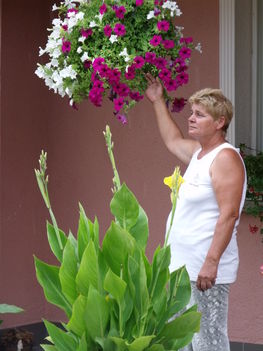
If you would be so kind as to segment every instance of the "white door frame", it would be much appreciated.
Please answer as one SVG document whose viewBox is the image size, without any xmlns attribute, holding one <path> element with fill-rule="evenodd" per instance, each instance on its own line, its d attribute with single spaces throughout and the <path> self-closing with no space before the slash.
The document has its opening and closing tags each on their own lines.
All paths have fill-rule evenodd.
<svg viewBox="0 0 263 351">
<path fill-rule="evenodd" d="M 219 0 L 219 84 L 220 88 L 223 92 L 231 101 L 235 106 L 235 0 Z M 227 138 L 229 142 L 235 145 L 235 119 L 234 117 L 228 130 Z"/>
</svg>

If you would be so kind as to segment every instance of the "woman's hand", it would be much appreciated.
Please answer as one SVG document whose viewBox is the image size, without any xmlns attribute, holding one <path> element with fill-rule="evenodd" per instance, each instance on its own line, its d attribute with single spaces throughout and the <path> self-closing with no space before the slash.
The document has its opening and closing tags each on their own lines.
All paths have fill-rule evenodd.
<svg viewBox="0 0 263 351">
<path fill-rule="evenodd" d="M 216 279 L 218 267 L 218 263 L 208 259 L 206 259 L 199 273 L 196 285 L 199 290 L 201 291 L 205 291 L 212 288 L 214 286 Z"/>
<path fill-rule="evenodd" d="M 148 87 L 145 92 L 145 94 L 149 100 L 153 103 L 163 98 L 163 88 L 158 78 L 157 79 L 152 76 L 152 75 L 148 73 L 145 75 L 148 83 Z"/>
</svg>

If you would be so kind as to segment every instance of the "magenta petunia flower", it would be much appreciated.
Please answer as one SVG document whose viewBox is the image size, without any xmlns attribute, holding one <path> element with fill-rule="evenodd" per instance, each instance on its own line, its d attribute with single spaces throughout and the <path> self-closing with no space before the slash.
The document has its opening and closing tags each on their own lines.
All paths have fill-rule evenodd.
<svg viewBox="0 0 263 351">
<path fill-rule="evenodd" d="M 125 72 L 125 77 L 127 80 L 131 80 L 135 79 L 135 73 L 132 71 L 129 71 Z"/>
<path fill-rule="evenodd" d="M 130 98 L 133 100 L 138 101 L 142 100 L 144 96 L 142 95 L 137 91 L 135 92 L 130 92 Z"/>
<path fill-rule="evenodd" d="M 180 43 L 183 44 L 189 44 L 193 42 L 193 38 L 191 37 L 184 37 L 186 38 L 183 37 L 181 38 L 180 39 Z"/>
<path fill-rule="evenodd" d="M 99 73 L 102 78 L 108 77 L 109 75 L 109 66 L 108 68 L 107 64 L 103 64 L 99 66 L 98 69 Z"/>
<path fill-rule="evenodd" d="M 144 1 L 145 0 L 136 0 L 136 4 L 135 2 L 136 6 L 142 6 Z"/>
<path fill-rule="evenodd" d="M 106 25 L 104 28 L 104 32 L 105 36 L 110 37 L 112 32 L 112 29 L 110 25 Z"/>
<path fill-rule="evenodd" d="M 178 86 L 176 80 L 170 79 L 168 79 L 164 81 L 164 84 L 167 90 L 167 91 L 171 91 L 176 90 Z"/>
<path fill-rule="evenodd" d="M 135 68 L 139 68 L 143 67 L 145 62 L 143 57 L 141 56 L 137 56 L 134 58 Z"/>
<path fill-rule="evenodd" d="M 93 32 L 91 28 L 87 28 L 87 29 L 82 28 L 81 31 L 81 35 L 86 38 L 87 38 L 92 35 Z"/>
<path fill-rule="evenodd" d="M 163 39 L 162 44 L 164 47 L 164 48 L 168 50 L 169 49 L 170 49 L 174 48 L 175 44 L 173 40 L 164 40 Z"/>
<path fill-rule="evenodd" d="M 191 54 L 191 49 L 186 47 L 182 47 L 179 51 L 179 56 L 182 58 L 190 58 Z"/>
<path fill-rule="evenodd" d="M 153 46 L 157 46 L 161 43 L 162 39 L 162 36 L 158 35 L 154 35 L 150 41 L 150 44 Z"/>
<path fill-rule="evenodd" d="M 118 36 L 124 36 L 126 34 L 126 30 L 124 25 L 120 23 L 117 23 L 114 28 L 114 30 L 113 28 L 115 34 Z"/>
<path fill-rule="evenodd" d="M 92 64 L 94 69 L 95 70 L 99 70 L 99 69 L 104 63 L 105 59 L 101 57 L 97 57 L 99 58 L 95 58 Z"/>
<path fill-rule="evenodd" d="M 166 68 L 167 62 L 167 60 L 161 57 L 159 57 L 155 59 L 153 63 L 154 63 L 154 64 L 158 69 L 162 69 Z"/>
<path fill-rule="evenodd" d="M 69 9 L 67 11 L 67 17 L 70 18 L 70 14 L 72 13 L 76 13 L 74 14 L 78 13 L 78 10 L 73 8 Z"/>
<path fill-rule="evenodd" d="M 180 85 L 187 84 L 189 79 L 189 77 L 187 73 L 185 72 L 181 72 L 181 73 L 177 75 L 176 79 L 179 86 Z"/>
<path fill-rule="evenodd" d="M 93 89 L 96 88 L 97 88 L 100 92 L 103 87 L 103 82 L 101 80 L 97 79 L 93 82 Z"/>
<path fill-rule="evenodd" d="M 166 68 L 164 68 L 159 74 L 160 79 L 164 81 L 171 78 L 171 71 Z"/>
<path fill-rule="evenodd" d="M 177 112 L 177 113 L 181 111 L 184 107 L 186 104 L 187 100 L 183 98 L 175 98 L 173 102 L 172 112 Z"/>
<path fill-rule="evenodd" d="M 145 61 L 152 64 L 154 61 L 156 57 L 156 54 L 152 52 L 146 52 L 145 55 Z"/>
<path fill-rule="evenodd" d="M 84 68 L 88 70 L 91 66 L 92 64 L 93 63 L 89 60 L 85 60 L 83 63 Z"/>
<path fill-rule="evenodd" d="M 118 7 L 115 11 L 116 17 L 120 19 L 123 19 L 124 17 L 125 11 L 126 13 L 126 8 L 123 6 Z"/>
<path fill-rule="evenodd" d="M 71 42 L 69 41 L 65 41 L 63 38 L 62 43 L 62 52 L 65 53 L 69 53 L 71 50 Z"/>
<path fill-rule="evenodd" d="M 124 104 L 124 99 L 121 97 L 114 99 L 114 107 L 115 111 L 119 112 L 122 108 Z"/>
<path fill-rule="evenodd" d="M 103 4 L 100 8 L 99 10 L 100 14 L 103 14 L 107 12 L 107 7 L 105 3 L 103 3 Z"/>
<path fill-rule="evenodd" d="M 68 29 L 68 25 L 64 24 L 66 25 L 62 25 L 62 29 L 65 31 L 69 30 Z"/>
<path fill-rule="evenodd" d="M 117 114 L 117 116 L 116 116 L 119 121 L 123 124 L 127 124 L 127 117 L 123 114 Z"/>
<path fill-rule="evenodd" d="M 92 103 L 97 107 L 100 107 L 102 103 L 102 95 L 104 88 L 103 90 L 96 87 L 94 87 L 90 90 L 89 94 L 89 98 Z"/>
<path fill-rule="evenodd" d="M 164 21 L 158 21 L 157 26 L 157 27 L 159 31 L 163 31 L 167 32 L 169 29 L 170 25 L 168 21 L 162 20 Z"/>
<path fill-rule="evenodd" d="M 109 72 L 108 80 L 111 85 L 117 84 L 118 83 L 120 79 L 121 73 L 118 69 L 114 68 L 116 69 L 111 69 Z"/>
</svg>

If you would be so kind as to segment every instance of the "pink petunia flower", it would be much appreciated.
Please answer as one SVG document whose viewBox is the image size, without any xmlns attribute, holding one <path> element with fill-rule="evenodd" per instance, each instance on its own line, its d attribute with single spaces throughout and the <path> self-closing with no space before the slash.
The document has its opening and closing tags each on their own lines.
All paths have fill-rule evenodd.
<svg viewBox="0 0 263 351">
<path fill-rule="evenodd" d="M 124 99 L 121 97 L 114 99 L 114 107 L 115 111 L 119 112 L 122 108 L 124 104 Z"/>
<path fill-rule="evenodd" d="M 118 36 L 124 36 L 126 34 L 126 30 L 124 25 L 120 23 L 117 23 L 114 28 L 114 30 L 113 28 L 115 34 Z"/>
<path fill-rule="evenodd" d="M 185 59 L 186 58 L 190 58 L 191 54 L 191 49 L 186 47 L 182 47 L 179 51 L 179 56 Z"/>
<path fill-rule="evenodd" d="M 112 29 L 110 25 L 106 25 L 104 28 L 104 32 L 105 36 L 110 37 L 112 32 Z"/>
<path fill-rule="evenodd" d="M 65 41 L 63 38 L 62 41 L 62 52 L 65 53 L 69 53 L 71 50 L 71 42 L 69 41 Z"/>
<path fill-rule="evenodd" d="M 116 116 L 119 121 L 124 125 L 127 124 L 127 117 L 123 114 L 117 114 Z"/>
<path fill-rule="evenodd" d="M 154 35 L 150 41 L 150 44 L 153 46 L 157 46 L 161 43 L 162 39 L 162 36 L 158 35 Z"/>
<path fill-rule="evenodd" d="M 163 39 L 162 44 L 166 50 L 168 50 L 174 48 L 175 44 L 173 40 L 164 40 Z"/>
<path fill-rule="evenodd" d="M 87 29 L 82 28 L 81 31 L 82 38 L 83 37 L 87 38 L 92 35 L 93 32 L 91 28 L 87 28 Z"/>
<path fill-rule="evenodd" d="M 116 17 L 120 19 L 123 19 L 124 17 L 125 11 L 126 13 L 126 8 L 123 6 L 118 7 L 115 11 Z"/>
<path fill-rule="evenodd" d="M 142 6 L 144 1 L 145 0 L 136 0 L 136 1 L 135 5 L 138 6 Z"/>
<path fill-rule="evenodd" d="M 135 68 L 139 68 L 143 67 L 145 62 L 143 57 L 141 56 L 137 56 L 134 58 Z"/>
<path fill-rule="evenodd" d="M 158 21 L 157 26 L 158 30 L 161 31 L 167 32 L 169 30 L 170 26 L 169 22 L 164 20 L 162 21 Z"/>
<path fill-rule="evenodd" d="M 107 12 L 107 7 L 105 3 L 103 3 L 103 4 L 100 8 L 99 10 L 100 14 L 103 14 Z"/>
</svg>

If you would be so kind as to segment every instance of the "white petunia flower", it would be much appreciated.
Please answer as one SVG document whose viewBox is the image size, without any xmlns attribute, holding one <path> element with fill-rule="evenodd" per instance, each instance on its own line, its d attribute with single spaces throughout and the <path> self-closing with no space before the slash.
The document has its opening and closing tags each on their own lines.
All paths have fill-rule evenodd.
<svg viewBox="0 0 263 351">
<path fill-rule="evenodd" d="M 52 12 L 53 11 L 59 10 L 59 8 L 55 3 L 52 8 Z"/>
<path fill-rule="evenodd" d="M 119 53 L 119 56 L 128 56 L 127 48 L 124 48 L 122 52 Z"/>
<path fill-rule="evenodd" d="M 50 53 L 50 56 L 56 59 L 60 57 L 61 53 L 61 52 L 60 48 L 56 48 L 53 50 L 54 51 Z"/>
<path fill-rule="evenodd" d="M 87 52 L 84 52 L 84 53 L 81 58 L 82 63 L 83 62 L 90 59 L 90 58 Z"/>
<path fill-rule="evenodd" d="M 60 29 L 62 21 L 58 18 L 54 18 L 56 19 L 53 19 L 52 23 L 54 27 L 59 27 Z"/>
<path fill-rule="evenodd" d="M 176 14 L 176 16 L 180 16 L 182 13 L 177 4 L 175 1 L 169 1 L 169 0 L 165 2 L 162 6 L 162 8 L 167 9 L 169 9 L 171 13 L 172 18 L 174 15 L 174 11 Z"/>
<path fill-rule="evenodd" d="M 91 28 L 98 26 L 95 21 L 91 21 L 89 25 L 90 29 Z"/>
<path fill-rule="evenodd" d="M 155 11 L 150 11 L 147 16 L 147 18 L 148 20 L 155 17 L 154 12 Z"/>
<path fill-rule="evenodd" d="M 76 15 L 76 17 L 78 20 L 82 20 L 84 17 L 84 13 L 80 11 L 80 13 L 79 11 Z"/>
<path fill-rule="evenodd" d="M 51 62 L 50 60 L 51 66 L 56 67 L 58 67 L 59 63 L 57 59 L 56 58 L 52 58 Z"/>
<path fill-rule="evenodd" d="M 72 67 L 72 65 L 68 65 L 70 66 L 66 66 L 64 69 L 63 68 L 60 72 L 61 77 L 64 78 L 68 78 L 75 79 L 77 75 L 77 73 Z"/>
<path fill-rule="evenodd" d="M 42 79 L 43 78 L 47 77 L 47 74 L 46 74 L 44 69 L 43 66 L 39 65 L 35 72 L 35 73 L 38 77 Z"/>
<path fill-rule="evenodd" d="M 201 43 L 198 43 L 195 48 L 195 49 L 201 53 L 202 53 L 202 50 Z"/>
<path fill-rule="evenodd" d="M 95 18 L 98 18 L 101 23 L 104 15 L 102 14 L 98 14 L 100 15 L 95 15 Z"/>
<path fill-rule="evenodd" d="M 73 93 L 73 92 L 68 86 L 65 90 L 65 93 L 70 97 L 72 97 Z"/>
<path fill-rule="evenodd" d="M 82 52 L 82 47 L 78 47 L 77 52 L 79 54 L 83 53 Z"/>
<path fill-rule="evenodd" d="M 84 43 L 84 42 L 86 38 L 82 36 L 80 37 L 79 37 L 78 41 Z"/>
<path fill-rule="evenodd" d="M 111 37 L 109 39 L 111 43 L 113 43 L 117 41 L 118 39 L 117 40 L 117 35 L 111 35 Z"/>
<path fill-rule="evenodd" d="M 46 49 L 41 49 L 43 48 L 39 47 L 39 56 L 41 56 L 46 53 Z"/>
<path fill-rule="evenodd" d="M 76 26 L 78 22 L 78 18 L 77 20 L 76 16 L 72 17 L 70 17 L 68 21 L 68 29 L 70 29 Z"/>
</svg>

